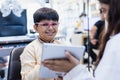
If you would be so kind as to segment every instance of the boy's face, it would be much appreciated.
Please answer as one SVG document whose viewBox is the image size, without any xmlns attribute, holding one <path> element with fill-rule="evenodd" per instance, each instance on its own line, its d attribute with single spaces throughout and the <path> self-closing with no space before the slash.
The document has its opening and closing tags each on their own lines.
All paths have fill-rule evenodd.
<svg viewBox="0 0 120 80">
<path fill-rule="evenodd" d="M 37 33 L 38 31 L 40 38 L 41 39 L 46 42 L 48 42 L 53 41 L 55 36 L 57 33 L 58 29 L 58 25 L 59 25 L 58 21 L 48 20 L 43 20 L 38 23 L 35 23 L 38 25 L 34 25 L 34 27 Z"/>
</svg>

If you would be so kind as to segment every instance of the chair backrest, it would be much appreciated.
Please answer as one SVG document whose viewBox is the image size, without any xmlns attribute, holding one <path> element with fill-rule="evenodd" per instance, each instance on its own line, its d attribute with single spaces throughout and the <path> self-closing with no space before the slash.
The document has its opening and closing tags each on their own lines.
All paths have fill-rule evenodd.
<svg viewBox="0 0 120 80">
<path fill-rule="evenodd" d="M 20 55 L 23 51 L 24 49 L 24 47 L 20 47 L 18 48 L 14 48 L 10 55 L 9 65 L 8 70 L 8 75 L 7 80 L 21 80 L 21 75 L 20 74 L 21 68 Z"/>
</svg>

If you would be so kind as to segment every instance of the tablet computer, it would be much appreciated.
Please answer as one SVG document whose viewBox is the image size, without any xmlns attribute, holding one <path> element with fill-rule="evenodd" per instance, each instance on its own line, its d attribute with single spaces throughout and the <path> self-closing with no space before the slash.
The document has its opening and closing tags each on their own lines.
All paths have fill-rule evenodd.
<svg viewBox="0 0 120 80">
<path fill-rule="evenodd" d="M 44 43 L 42 47 L 42 53 L 41 60 L 43 61 L 47 59 L 59 59 L 63 58 L 61 59 L 66 58 L 65 54 L 65 50 L 67 50 L 71 52 L 73 56 L 77 58 L 79 61 L 83 56 L 83 54 L 85 50 L 85 46 L 75 46 L 71 45 L 57 44 L 48 43 Z M 56 78 L 58 76 L 63 76 L 64 74 L 64 72 L 58 72 L 50 70 L 46 67 L 42 65 L 41 64 L 40 71 L 40 78 Z"/>
</svg>

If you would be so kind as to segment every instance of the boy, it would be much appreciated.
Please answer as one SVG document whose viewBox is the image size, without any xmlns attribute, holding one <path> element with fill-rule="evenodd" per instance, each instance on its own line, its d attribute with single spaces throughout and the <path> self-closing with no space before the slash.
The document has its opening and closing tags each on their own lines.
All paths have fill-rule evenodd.
<svg viewBox="0 0 120 80">
<path fill-rule="evenodd" d="M 42 44 L 45 43 L 49 43 L 62 44 L 63 42 L 58 41 L 54 39 L 55 36 L 58 30 L 58 24 L 59 26 L 58 20 L 59 22 L 59 17 L 58 13 L 54 10 L 50 8 L 43 7 L 43 8 L 38 9 L 34 14 L 33 16 L 34 20 L 34 27 L 35 31 L 39 33 L 38 39 L 37 39 L 33 41 L 25 47 L 24 51 L 23 52 L 20 57 L 21 61 L 21 70 L 22 80 L 40 80 L 38 79 L 43 80 L 55 80 L 53 79 L 40 79 L 39 76 L 40 73 L 39 72 L 41 64 L 41 56 L 40 58 L 42 51 Z"/>
</svg>

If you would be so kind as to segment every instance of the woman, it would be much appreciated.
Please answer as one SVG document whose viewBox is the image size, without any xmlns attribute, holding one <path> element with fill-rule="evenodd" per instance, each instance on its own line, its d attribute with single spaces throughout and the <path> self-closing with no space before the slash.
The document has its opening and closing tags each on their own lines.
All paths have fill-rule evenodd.
<svg viewBox="0 0 120 80">
<path fill-rule="evenodd" d="M 101 4 L 102 1 L 104 1 L 108 2 L 107 9 L 109 10 L 104 10 L 106 9 L 102 8 L 103 10 L 101 11 L 103 11 L 108 23 L 105 36 L 101 39 L 103 39 L 103 41 L 100 47 L 100 53 L 97 61 L 95 73 L 95 78 L 91 77 L 93 76 L 88 76 L 88 71 L 83 68 L 82 65 L 77 62 L 76 59 L 69 54 L 68 52 L 66 53 L 69 60 L 71 60 L 68 62 L 73 64 L 70 65 L 74 66 L 72 65 L 76 66 L 72 69 L 71 68 L 69 69 L 67 68 L 64 70 L 63 69 L 59 67 L 61 65 L 57 66 L 57 64 L 61 62 L 57 60 L 56 61 L 50 60 L 46 60 L 44 63 L 44 65 L 50 69 L 57 71 L 65 71 L 68 73 L 63 77 L 63 80 L 120 80 L 120 75 L 119 77 L 120 72 L 120 68 L 119 70 L 120 65 L 119 60 L 120 62 L 120 51 L 119 53 L 120 47 L 119 43 L 120 39 L 120 0 L 99 0 L 100 4 Z M 62 63 L 63 63 L 61 67 L 65 64 L 63 60 Z M 78 63 L 74 64 L 72 63 L 74 63 L 76 62 Z M 49 64 L 53 63 L 52 64 L 52 65 Z M 79 64 L 80 65 L 76 65 L 78 64 Z M 71 57 L 73 58 L 70 58 Z M 63 70 L 60 70 L 61 69 Z"/>
</svg>

